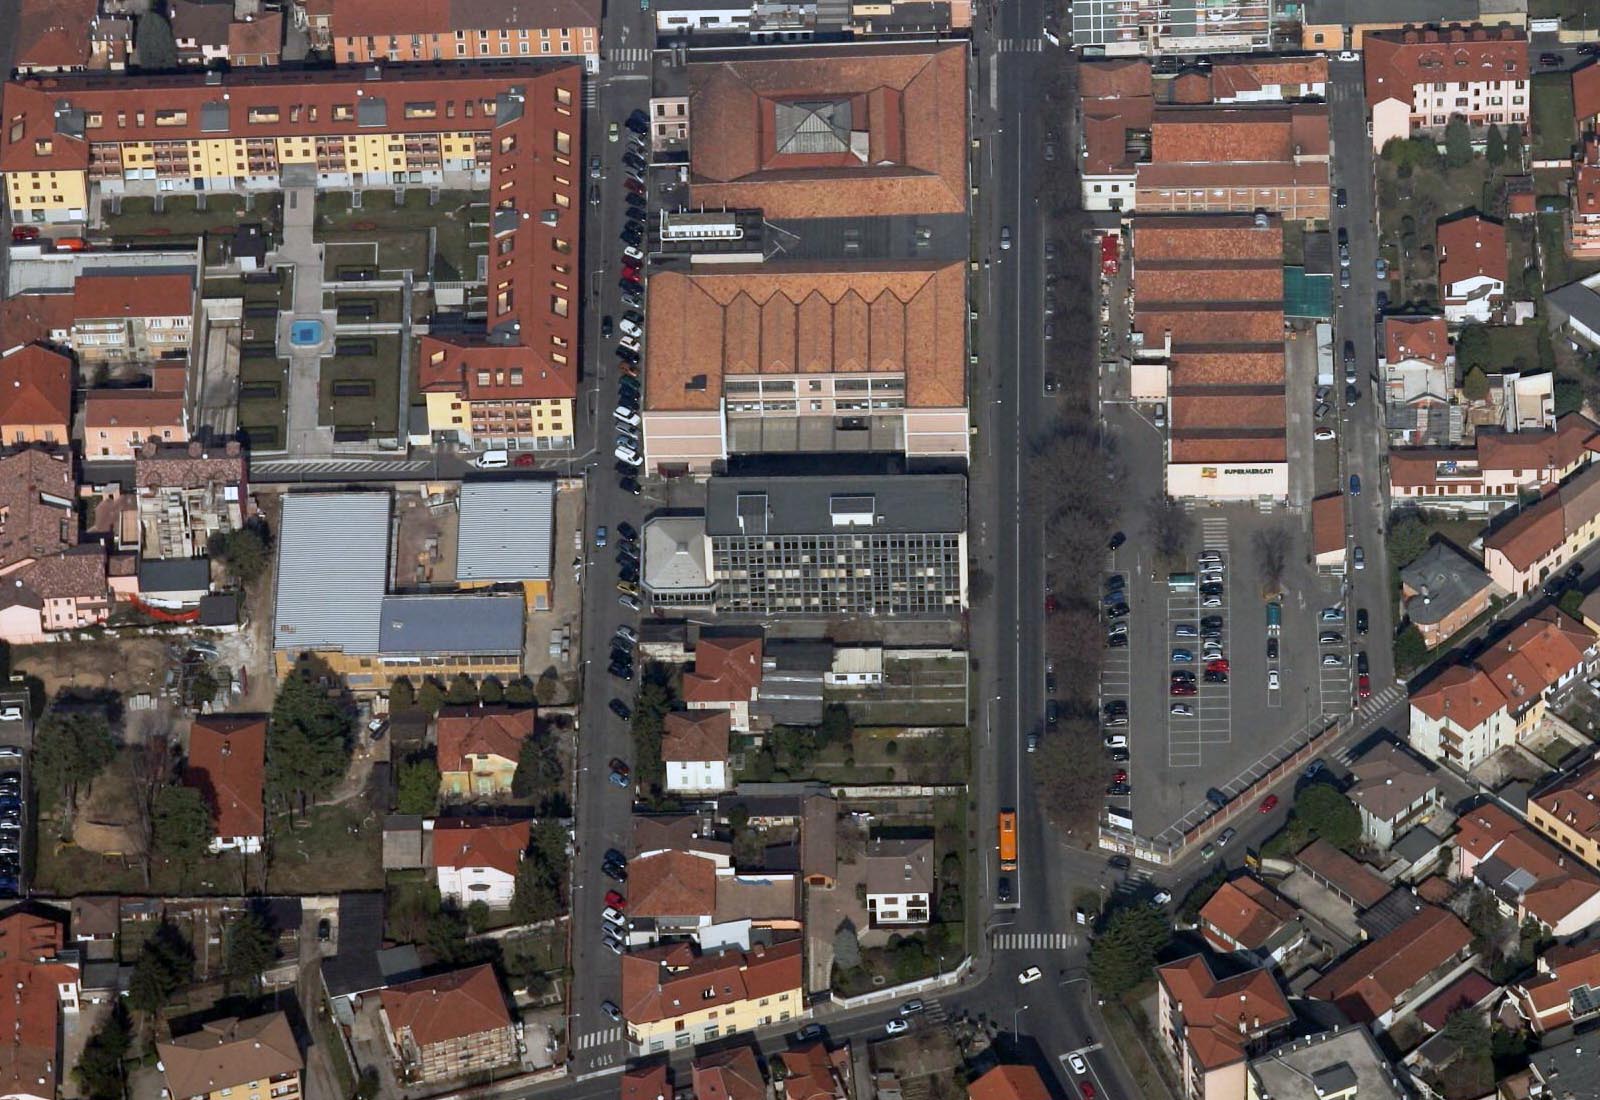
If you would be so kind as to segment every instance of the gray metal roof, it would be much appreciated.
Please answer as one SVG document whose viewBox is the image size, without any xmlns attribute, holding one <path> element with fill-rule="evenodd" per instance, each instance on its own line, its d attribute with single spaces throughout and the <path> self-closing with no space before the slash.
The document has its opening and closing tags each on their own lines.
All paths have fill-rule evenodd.
<svg viewBox="0 0 1600 1100">
<path fill-rule="evenodd" d="M 1573 282 L 1546 293 L 1546 301 L 1592 331 L 1600 331 L 1600 293 L 1581 282 Z"/>
<path fill-rule="evenodd" d="M 380 618 L 387 575 L 391 497 L 385 492 L 351 492 L 347 493 L 290 493 L 283 498 L 278 544 L 274 646 L 280 649 L 339 649 L 353 654 L 378 652 Z"/>
<path fill-rule="evenodd" d="M 796 535 L 834 533 L 940 533 L 964 531 L 966 516 L 966 479 L 960 475 L 901 475 L 862 477 L 789 477 L 711 478 L 708 484 L 705 527 L 710 536 L 741 535 Z M 869 501 L 872 522 L 865 524 L 843 522 Z"/>
<path fill-rule="evenodd" d="M 1439 623 L 1490 584 L 1490 578 L 1480 567 L 1445 542 L 1437 541 L 1424 554 L 1401 571 L 1401 579 L 1406 586 L 1419 594 L 1407 600 L 1406 611 L 1413 622 L 1425 625 Z"/>
<path fill-rule="evenodd" d="M 683 590 L 703 590 L 711 586 L 705 547 L 705 520 L 695 516 L 664 516 L 654 518 L 645 523 L 643 531 L 643 576 L 645 584 L 653 591 L 668 593 Z"/>
<path fill-rule="evenodd" d="M 519 594 L 446 594 L 390 595 L 381 599 L 381 624 L 378 651 L 387 655 L 423 655 L 444 653 L 465 655 L 521 653 L 523 643 L 525 602 Z"/>
<path fill-rule="evenodd" d="M 1468 21 L 1479 18 L 1483 10 L 1479 0 L 1306 0 L 1304 23 L 1309 24 L 1339 24 L 1347 27 L 1359 24 L 1376 23 L 1388 26 L 1406 22 L 1437 23 L 1452 21 Z"/>
<path fill-rule="evenodd" d="M 205 558 L 175 558 L 171 559 L 142 559 L 139 564 L 139 586 L 141 593 L 178 593 L 194 591 L 206 592 L 210 585 L 210 560 Z"/>
<path fill-rule="evenodd" d="M 1577 1037 L 1565 1043 L 1531 1054 L 1530 1059 L 1540 1081 L 1545 1082 L 1554 1096 L 1592 1097 L 1600 1095 L 1600 1059 L 1595 1056 L 1596 1036 L 1592 1033 Z"/>
<path fill-rule="evenodd" d="M 556 486 L 553 480 L 521 480 L 464 484 L 460 492 L 458 548 L 456 573 L 458 581 L 499 581 L 548 580 L 552 574 Z"/>
</svg>

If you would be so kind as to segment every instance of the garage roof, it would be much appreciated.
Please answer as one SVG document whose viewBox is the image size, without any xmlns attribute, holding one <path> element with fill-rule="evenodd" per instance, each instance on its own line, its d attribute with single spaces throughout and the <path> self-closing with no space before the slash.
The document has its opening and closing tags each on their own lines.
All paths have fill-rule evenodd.
<svg viewBox="0 0 1600 1100">
<path fill-rule="evenodd" d="M 458 581 L 498 581 L 549 580 L 552 571 L 555 492 L 554 480 L 522 480 L 465 484 L 459 494 Z"/>
</svg>

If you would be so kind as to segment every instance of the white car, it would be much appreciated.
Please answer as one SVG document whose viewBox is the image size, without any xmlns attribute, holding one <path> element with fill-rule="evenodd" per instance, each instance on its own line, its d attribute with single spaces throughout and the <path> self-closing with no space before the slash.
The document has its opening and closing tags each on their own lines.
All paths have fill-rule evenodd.
<svg viewBox="0 0 1600 1100">
<path fill-rule="evenodd" d="M 1160 905 L 1165 905 L 1171 902 L 1172 898 L 1172 894 L 1164 889 L 1156 893 L 1152 899 L 1155 904 Z"/>
<path fill-rule="evenodd" d="M 619 338 L 618 345 L 631 351 L 638 352 L 641 350 L 641 342 L 637 336 L 625 334 Z"/>
<path fill-rule="evenodd" d="M 636 262 L 642 262 L 644 258 L 642 251 L 634 246 L 629 245 L 624 247 L 622 255 L 627 259 Z"/>
<path fill-rule="evenodd" d="M 643 462 L 642 456 L 633 448 L 622 446 L 617 446 L 614 451 L 615 458 L 635 468 L 642 466 Z"/>
<path fill-rule="evenodd" d="M 23 713 L 20 707 L 14 706 L 6 706 L 0 709 L 0 721 L 21 721 L 23 718 Z"/>
<path fill-rule="evenodd" d="M 1219 836 L 1216 843 L 1218 847 L 1225 847 L 1236 835 L 1236 830 L 1230 827 L 1224 830 Z"/>
<path fill-rule="evenodd" d="M 1345 663 L 1342 654 L 1330 652 L 1323 655 L 1321 662 L 1322 666 L 1335 667 L 1342 667 Z"/>
<path fill-rule="evenodd" d="M 1192 706 L 1182 703 L 1173 703 L 1170 708 L 1170 713 L 1175 716 L 1188 717 L 1194 716 L 1194 710 Z"/>
<path fill-rule="evenodd" d="M 1027 968 L 1019 973 L 1017 978 L 1019 985 L 1025 985 L 1039 980 L 1043 977 L 1040 968 L 1035 966 Z"/>
<path fill-rule="evenodd" d="M 887 1034 L 891 1036 L 902 1034 L 910 1030 L 910 1025 L 908 1021 L 903 1019 L 891 1019 L 886 1023 L 885 1028 Z"/>
<path fill-rule="evenodd" d="M 1358 62 L 1361 57 L 1360 52 L 1349 50 L 1343 50 L 1338 55 L 1338 59 L 1342 62 Z"/>
<path fill-rule="evenodd" d="M 1314 439 L 1318 441 L 1330 441 L 1336 439 L 1336 433 L 1334 429 L 1329 427 L 1318 428 L 1314 433 Z"/>
<path fill-rule="evenodd" d="M 642 330 L 640 326 L 627 318 L 623 318 L 618 325 L 621 332 L 625 335 L 637 338 L 642 336 Z"/>
<path fill-rule="evenodd" d="M 612 907 L 608 906 L 602 912 L 603 919 L 610 924 L 615 925 L 626 925 L 627 919 L 622 912 Z"/>
<path fill-rule="evenodd" d="M 1357 570 L 1361 570 L 1365 568 L 1365 559 L 1364 550 L 1361 545 L 1355 545 L 1353 552 L 1354 565 Z"/>
<path fill-rule="evenodd" d="M 1278 690 L 1280 686 L 1280 679 L 1278 670 L 1271 670 L 1268 672 L 1267 685 L 1269 690 Z"/>
<path fill-rule="evenodd" d="M 1081 1055 L 1075 1053 L 1067 1055 L 1068 1064 L 1074 1074 L 1080 1076 L 1084 1075 L 1088 1072 L 1086 1064 Z"/>
<path fill-rule="evenodd" d="M 641 420 L 638 412 L 623 406 L 617 406 L 614 410 L 614 417 L 618 422 L 631 426 L 639 426 Z"/>
</svg>

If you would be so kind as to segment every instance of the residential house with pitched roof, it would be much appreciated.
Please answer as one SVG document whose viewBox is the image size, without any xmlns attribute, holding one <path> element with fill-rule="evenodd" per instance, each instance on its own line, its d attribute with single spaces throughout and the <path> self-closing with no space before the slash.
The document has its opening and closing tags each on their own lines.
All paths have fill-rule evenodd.
<svg viewBox="0 0 1600 1100">
<path fill-rule="evenodd" d="M 708 794 L 720 793 L 731 789 L 729 778 L 729 740 L 731 728 L 731 713 L 726 710 L 673 711 L 665 717 L 661 741 L 661 754 L 666 770 L 665 788 L 669 793 Z"/>
<path fill-rule="evenodd" d="M 1421 556 L 1400 571 L 1401 595 L 1408 620 L 1418 628 L 1424 642 L 1430 649 L 1438 646 L 1466 627 L 1489 609 L 1494 598 L 1505 594 L 1483 569 L 1446 541 L 1438 539 Z"/>
<path fill-rule="evenodd" d="M 1527 800 L 1526 815 L 1530 826 L 1549 837 L 1591 868 L 1600 871 L 1600 756 L 1586 764 L 1556 778 L 1551 785 L 1543 787 Z"/>
<path fill-rule="evenodd" d="M 1476 214 L 1438 222 L 1436 233 L 1440 291 L 1447 321 L 1457 325 L 1469 322 L 1486 323 L 1494 319 L 1506 302 L 1506 285 L 1508 277 L 1508 262 L 1504 225 Z"/>
<path fill-rule="evenodd" d="M 865 853 L 866 907 L 873 927 L 920 925 L 929 923 L 933 914 L 935 876 L 933 840 L 924 838 L 878 838 L 869 841 Z"/>
<path fill-rule="evenodd" d="M 767 1083 L 757 1060 L 755 1050 L 749 1045 L 739 1045 L 704 1055 L 693 1060 L 691 1064 L 691 1082 L 695 1100 L 766 1100 L 768 1093 Z"/>
<path fill-rule="evenodd" d="M 1240 105 L 1195 104 L 1155 106 L 1150 120 L 1150 158 L 1136 167 L 1135 208 L 1144 213 L 1230 213 L 1252 215 L 1263 210 L 1291 220 L 1327 218 L 1331 205 L 1328 108 L 1320 103 L 1255 103 Z"/>
<path fill-rule="evenodd" d="M 1364 944 L 1310 986 L 1306 995 L 1336 1004 L 1352 1022 L 1371 1024 L 1376 1030 L 1386 1029 L 1393 1021 L 1470 966 L 1472 934 L 1462 922 L 1448 911 L 1432 905 L 1421 905 L 1412 916 L 1388 934 Z"/>
<path fill-rule="evenodd" d="M 20 74 L 60 73 L 85 70 L 102 71 L 124 68 L 132 50 L 131 34 L 120 36 L 107 35 L 112 25 L 123 21 L 100 14 L 98 0 L 22 0 L 16 6 L 12 66 Z"/>
<path fill-rule="evenodd" d="M 850 1045 L 848 1040 L 834 1049 L 819 1041 L 794 1046 L 777 1053 L 777 1063 L 783 1067 L 782 1079 L 774 1084 L 783 1100 L 850 1100 L 854 1094 L 853 1071 Z"/>
<path fill-rule="evenodd" d="M 0 457 L 0 515 L 6 520 L 0 527 L 0 589 L 0 638 L 15 644 L 48 641 L 55 633 L 99 624 L 109 617 L 113 598 L 107 575 L 107 551 L 103 544 L 77 545 L 79 529 L 75 503 L 77 490 L 69 455 L 32 448 Z"/>
<path fill-rule="evenodd" d="M 1600 1015 L 1600 940 L 1590 938 L 1579 943 L 1554 945 L 1536 959 L 1536 973 L 1510 986 L 1510 1002 L 1535 1035 L 1543 1035 L 1564 1027 L 1583 1024 Z"/>
<path fill-rule="evenodd" d="M 532 4 L 498 0 L 418 0 L 400 6 L 375 0 L 326 0 L 309 6 L 308 28 L 313 42 L 336 64 L 465 60 L 497 60 L 510 57 L 543 59 L 583 56 L 592 62 L 599 59 L 601 6 L 596 0 L 544 0 Z"/>
<path fill-rule="evenodd" d="M 439 819 L 431 822 L 433 864 L 441 897 L 454 900 L 463 907 L 481 899 L 492 908 L 508 908 L 514 896 L 516 873 L 530 842 L 530 825 L 529 821 L 501 822 L 473 819 Z"/>
<path fill-rule="evenodd" d="M 130 275 L 93 273 L 79 275 L 74 284 L 74 317 L 70 342 L 84 364 L 123 361 L 151 362 L 173 353 L 188 355 L 196 297 L 194 274 L 190 272 Z"/>
<path fill-rule="evenodd" d="M 40 344 L 28 344 L 0 353 L 0 444 L 11 446 L 30 444 L 65 446 L 71 443 L 72 397 L 74 368 L 71 359 Z"/>
<path fill-rule="evenodd" d="M 1452 117 L 1461 116 L 1474 128 L 1492 125 L 1525 127 L 1530 117 L 1530 70 L 1527 35 L 1523 30 L 1506 25 L 1491 27 L 1477 25 L 1417 26 L 1367 32 L 1363 38 L 1363 62 L 1373 150 L 1379 152 L 1390 139 L 1406 138 L 1419 131 L 1438 139 Z"/>
<path fill-rule="evenodd" d="M 1491 803 L 1471 809 L 1456 821 L 1454 878 L 1464 881 L 1475 880 L 1495 893 L 1502 910 L 1520 923 L 1531 916 L 1555 937 L 1571 936 L 1600 921 L 1600 876 L 1500 807 Z"/>
<path fill-rule="evenodd" d="M 811 1014 L 803 993 L 802 938 L 791 937 L 769 945 L 754 945 L 747 951 L 726 949 L 701 955 L 684 941 L 628 953 L 622 957 L 622 989 L 620 1002 L 632 1055 L 639 1056 L 686 1048 L 721 1037 L 805 1018 Z"/>
<path fill-rule="evenodd" d="M 970 1082 L 967 1087 L 968 1100 L 1050 1100 L 1052 1093 L 1034 1066 L 1026 1064 L 1002 1064 L 994 1066 Z"/>
<path fill-rule="evenodd" d="M 191 727 L 184 783 L 199 790 L 211 812 L 213 835 L 209 844 L 211 852 L 234 851 L 253 854 L 260 852 L 265 832 L 264 816 L 265 752 L 268 721 L 266 717 L 212 714 L 197 717 Z"/>
<path fill-rule="evenodd" d="M 1443 315 L 1384 317 L 1379 369 L 1383 376 L 1386 422 L 1391 447 L 1451 446 L 1459 443 L 1464 431 L 1463 418 L 1455 413 L 1455 354 Z"/>
<path fill-rule="evenodd" d="M 1591 465 L 1574 475 L 1556 491 L 1520 511 L 1515 517 L 1483 537 L 1485 569 L 1497 585 L 1517 596 L 1527 594 L 1553 574 L 1560 571 L 1600 537 L 1600 466 Z"/>
<path fill-rule="evenodd" d="M 636 1063 L 623 1072 L 620 1079 L 619 1100 L 660 1100 L 675 1096 L 669 1065 L 662 1060 L 645 1063 Z"/>
<path fill-rule="evenodd" d="M 1472 662 L 1453 665 L 1411 692 L 1409 738 L 1412 748 L 1430 760 L 1447 762 L 1468 771 L 1498 750 L 1519 741 L 1540 723 L 1550 698 L 1564 686 L 1583 674 L 1593 656 L 1595 635 L 1575 619 L 1553 607 L 1545 607 L 1497 638 Z"/>
<path fill-rule="evenodd" d="M 727 637 L 702 635 L 695 648 L 693 668 L 683 673 L 682 692 L 686 707 L 691 710 L 724 710 L 728 712 L 731 732 L 745 733 L 750 731 L 750 703 L 757 699 L 762 673 L 763 640 L 760 635 Z"/>
<path fill-rule="evenodd" d="M 65 931 L 60 921 L 19 905 L 0 915 L 0 980 L 8 993 L 0 1000 L 0 1033 L 9 1037 L 0 1047 L 0 1094 L 20 1100 L 54 1100 L 63 1077 L 61 1037 L 65 1014 L 75 1015 L 80 1009 L 80 969 L 75 957 L 64 953 Z"/>
<path fill-rule="evenodd" d="M 498 979 L 491 965 L 480 966 L 429 976 L 382 989 L 378 994 L 383 1035 L 396 1065 L 397 1075 L 404 1084 L 432 1084 L 499 1069 L 515 1063 L 519 1057 L 515 1029 Z"/>
<path fill-rule="evenodd" d="M 147 443 L 180 444 L 187 442 L 190 435 L 184 393 L 180 390 L 99 388 L 86 391 L 83 400 L 83 436 L 85 457 L 109 460 L 132 460 Z"/>
<path fill-rule="evenodd" d="M 1150 61 L 1141 57 L 1081 61 L 1078 68 L 1079 120 L 1083 205 L 1086 210 L 1131 210 L 1134 206 L 1138 164 L 1148 155 L 1154 104 Z"/>
<path fill-rule="evenodd" d="M 1355 761 L 1351 767 L 1355 782 L 1346 792 L 1361 816 L 1363 838 L 1376 847 L 1387 850 L 1402 833 L 1442 804 L 1435 776 L 1425 764 L 1394 743 L 1385 742 Z"/>
<path fill-rule="evenodd" d="M 436 720 L 437 760 L 440 773 L 440 797 L 447 802 L 509 796 L 522 747 L 535 732 L 536 712 L 534 708 L 480 707 L 444 708 Z"/>
<path fill-rule="evenodd" d="M 1390 492 L 1396 501 L 1408 501 L 1431 510 L 1470 513 L 1494 512 L 1516 501 L 1523 491 L 1546 491 L 1591 462 L 1600 445 L 1600 428 L 1579 412 L 1563 415 L 1552 430 L 1508 431 L 1479 428 L 1471 448 L 1401 448 L 1390 453 Z"/>
<path fill-rule="evenodd" d="M 1244 874 L 1224 882 L 1201 909 L 1198 915 L 1201 934 L 1208 945 L 1220 953 L 1244 953 L 1264 965 L 1279 964 L 1305 942 L 1305 928 L 1297 908 L 1253 876 Z"/>
<path fill-rule="evenodd" d="M 303 1057 L 284 1012 L 243 1019 L 230 1017 L 203 1023 L 198 1030 L 156 1044 L 168 1093 L 179 1100 L 225 1100 L 235 1096 L 276 1100 L 298 1100 L 302 1094 Z"/>
<path fill-rule="evenodd" d="M 1257 969 L 1219 979 L 1205 958 L 1198 954 L 1157 967 L 1158 1033 L 1167 1052 L 1178 1068 L 1185 1100 L 1213 1100 L 1245 1094 L 1247 1060 L 1270 1045 L 1295 1020 L 1286 998 L 1269 970 Z"/>
</svg>

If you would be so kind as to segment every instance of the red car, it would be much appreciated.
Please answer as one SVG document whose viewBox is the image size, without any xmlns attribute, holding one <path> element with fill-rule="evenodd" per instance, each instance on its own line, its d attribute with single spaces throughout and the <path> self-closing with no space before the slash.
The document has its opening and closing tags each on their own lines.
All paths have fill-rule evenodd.
<svg viewBox="0 0 1600 1100">
<path fill-rule="evenodd" d="M 1080 1084 L 1081 1092 L 1084 1100 L 1095 1100 L 1096 1096 L 1096 1091 L 1092 1083 L 1085 1081 Z"/>
<path fill-rule="evenodd" d="M 20 226 L 12 228 L 11 239 L 16 242 L 37 240 L 40 235 L 40 230 L 34 226 Z"/>
<path fill-rule="evenodd" d="M 606 905 L 619 910 L 626 910 L 626 900 L 624 896 L 614 890 L 606 892 L 605 899 Z"/>
<path fill-rule="evenodd" d="M 1045 599 L 1045 612 L 1052 614 L 1058 610 L 1058 604 L 1054 595 L 1047 595 Z"/>
<path fill-rule="evenodd" d="M 514 465 L 521 468 L 532 467 L 537 464 L 537 455 L 531 452 L 524 452 L 517 455 L 514 461 Z"/>
<path fill-rule="evenodd" d="M 1274 795 L 1268 795 L 1263 801 L 1259 808 L 1259 812 L 1263 814 L 1271 812 L 1278 805 L 1278 798 Z"/>
<path fill-rule="evenodd" d="M 1126 769 L 1117 769 L 1112 778 L 1112 783 L 1123 783 L 1127 781 L 1128 777 L 1128 773 Z"/>
<path fill-rule="evenodd" d="M 1369 674 L 1363 673 L 1358 676 L 1358 695 L 1360 699 L 1364 700 L 1370 697 L 1371 693 L 1370 678 Z"/>
<path fill-rule="evenodd" d="M 1209 672 L 1215 672 L 1226 673 L 1230 671 L 1229 661 L 1226 659 L 1217 659 L 1205 663 L 1205 670 Z"/>
<path fill-rule="evenodd" d="M 1193 696 L 1197 695 L 1197 688 L 1194 684 L 1184 683 L 1173 683 L 1170 688 L 1170 695 L 1175 696 Z"/>
</svg>

